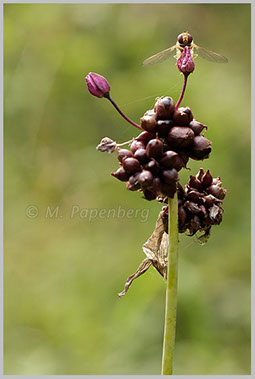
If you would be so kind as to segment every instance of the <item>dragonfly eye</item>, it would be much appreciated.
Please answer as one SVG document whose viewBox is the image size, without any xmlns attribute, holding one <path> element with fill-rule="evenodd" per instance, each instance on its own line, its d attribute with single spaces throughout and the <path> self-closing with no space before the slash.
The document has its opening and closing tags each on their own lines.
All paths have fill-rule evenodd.
<svg viewBox="0 0 255 379">
<path fill-rule="evenodd" d="M 183 33 L 181 33 L 177 38 L 178 43 L 183 47 L 187 45 L 190 45 L 191 44 L 193 39 L 191 34 L 190 34 L 187 32 Z"/>
</svg>

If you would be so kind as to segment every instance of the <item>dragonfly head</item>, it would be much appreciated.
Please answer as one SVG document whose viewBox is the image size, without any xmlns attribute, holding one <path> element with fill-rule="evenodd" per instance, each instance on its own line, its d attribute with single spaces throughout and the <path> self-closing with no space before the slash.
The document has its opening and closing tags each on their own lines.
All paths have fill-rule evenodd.
<svg viewBox="0 0 255 379">
<path fill-rule="evenodd" d="M 193 40 L 192 35 L 187 32 L 184 32 L 180 34 L 177 39 L 178 42 L 181 47 L 190 46 Z"/>
</svg>

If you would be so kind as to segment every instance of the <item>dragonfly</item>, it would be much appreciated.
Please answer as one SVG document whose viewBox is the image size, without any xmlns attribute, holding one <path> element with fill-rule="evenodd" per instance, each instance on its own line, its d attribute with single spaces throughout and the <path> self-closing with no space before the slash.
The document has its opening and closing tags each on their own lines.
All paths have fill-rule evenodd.
<svg viewBox="0 0 255 379">
<path fill-rule="evenodd" d="M 198 56 L 211 62 L 218 63 L 227 63 L 228 59 L 224 56 L 215 52 L 211 51 L 199 46 L 194 43 L 192 35 L 188 32 L 182 32 L 177 38 L 176 44 L 148 58 L 143 62 L 143 66 L 151 65 L 154 64 L 159 63 L 173 56 L 174 52 L 176 51 L 174 58 L 178 59 L 180 57 L 183 50 L 185 46 L 188 46 L 191 50 L 192 57 L 195 58 Z"/>
</svg>

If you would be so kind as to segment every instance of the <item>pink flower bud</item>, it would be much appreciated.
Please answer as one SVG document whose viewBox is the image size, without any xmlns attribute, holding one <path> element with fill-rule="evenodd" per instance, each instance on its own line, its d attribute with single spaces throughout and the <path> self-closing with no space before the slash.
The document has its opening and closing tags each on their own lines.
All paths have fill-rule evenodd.
<svg viewBox="0 0 255 379">
<path fill-rule="evenodd" d="M 98 74 L 91 72 L 85 77 L 85 78 L 88 90 L 92 95 L 100 98 L 109 96 L 110 86 L 107 80 L 102 76 Z"/>
<path fill-rule="evenodd" d="M 181 54 L 181 55 L 177 61 L 177 66 L 180 72 L 181 72 L 186 76 L 187 76 L 194 71 L 195 67 L 191 52 L 191 49 L 187 46 L 185 46 Z"/>
</svg>

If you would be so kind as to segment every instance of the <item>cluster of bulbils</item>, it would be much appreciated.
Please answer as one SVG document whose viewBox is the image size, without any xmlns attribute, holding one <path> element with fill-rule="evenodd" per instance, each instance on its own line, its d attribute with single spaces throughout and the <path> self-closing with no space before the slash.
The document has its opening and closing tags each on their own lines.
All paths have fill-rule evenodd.
<svg viewBox="0 0 255 379">
<path fill-rule="evenodd" d="M 209 171 L 209 169 L 205 174 L 203 169 L 201 168 L 196 176 L 190 175 L 189 181 L 185 188 L 179 183 L 177 184 L 178 202 L 179 233 L 187 232 L 192 236 L 198 231 L 203 233 L 203 237 L 209 236 L 210 230 L 212 225 L 217 225 L 221 224 L 223 211 L 222 208 L 222 201 L 225 197 L 226 191 L 222 186 L 221 177 L 213 178 Z M 168 231 L 168 206 L 163 206 L 163 216 L 165 220 L 166 232 Z M 158 197 L 158 201 L 167 204 L 167 197 Z"/>
<path fill-rule="evenodd" d="M 167 202 L 167 197 L 173 198 L 177 190 L 178 196 L 179 226 L 179 233 L 187 232 L 192 236 L 198 231 L 205 233 L 200 237 L 208 236 L 212 225 L 220 224 L 222 217 L 222 201 L 227 191 L 222 186 L 220 178 L 213 179 L 208 170 L 205 174 L 201 168 L 196 177 L 191 175 L 188 183 L 184 188 L 180 185 L 178 173 L 182 168 L 187 168 L 187 164 L 190 158 L 196 160 L 202 160 L 208 158 L 211 151 L 211 142 L 202 134 L 207 130 L 207 126 L 195 120 L 189 107 L 179 107 L 185 88 L 188 75 L 194 71 L 194 63 L 189 49 L 184 49 L 177 63 L 178 70 L 185 76 L 183 91 L 175 107 L 172 97 L 161 97 L 156 100 L 154 109 L 148 110 L 140 120 L 140 126 L 125 116 L 110 95 L 110 86 L 106 79 L 97 73 L 89 73 L 86 77 L 86 81 L 89 92 L 94 96 L 108 99 L 124 119 L 143 132 L 130 142 L 130 149 L 118 148 L 117 152 L 120 165 L 119 170 L 110 174 L 121 181 L 125 182 L 128 190 L 142 192 L 145 199 L 150 200 L 156 199 L 161 202 Z M 98 150 L 110 153 L 114 152 L 119 145 L 106 136 L 98 146 Z M 163 213 L 166 225 L 168 218 L 168 206 L 163 206 Z"/>
<path fill-rule="evenodd" d="M 147 111 L 140 120 L 140 126 L 144 131 L 130 143 L 130 149 L 118 149 L 118 157 L 120 164 L 120 168 L 112 175 L 118 179 L 127 183 L 127 189 L 134 191 L 142 191 L 145 199 L 150 200 L 154 200 L 157 196 L 161 195 L 173 198 L 176 191 L 176 185 L 179 180 L 178 171 L 186 167 L 189 159 L 202 160 L 209 157 L 211 150 L 211 142 L 201 133 L 207 129 L 207 127 L 193 118 L 193 115 L 189 107 L 176 109 L 172 97 L 162 97 L 157 99 L 154 109 Z"/>
</svg>

